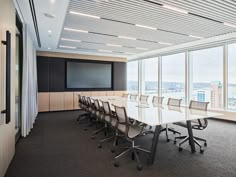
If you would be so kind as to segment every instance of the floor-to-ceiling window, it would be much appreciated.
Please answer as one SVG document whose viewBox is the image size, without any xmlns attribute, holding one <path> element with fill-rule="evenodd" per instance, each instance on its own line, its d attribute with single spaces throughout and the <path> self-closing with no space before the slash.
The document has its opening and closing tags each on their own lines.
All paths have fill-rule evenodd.
<svg viewBox="0 0 236 177">
<path fill-rule="evenodd" d="M 183 99 L 182 103 L 184 103 L 185 99 L 185 53 L 178 53 L 180 54 L 176 54 L 165 56 L 162 57 L 162 81 L 161 86 L 162 90 L 162 96 L 164 96 L 164 98 L 163 102 L 167 102 L 167 101 L 169 97 Z"/>
<path fill-rule="evenodd" d="M 142 94 L 149 95 L 158 95 L 158 58 L 153 58 L 151 59 L 146 59 L 142 61 L 142 77 L 141 90 Z"/>
<path fill-rule="evenodd" d="M 127 89 L 129 93 L 134 93 L 138 94 L 138 61 L 134 61 L 132 62 L 128 62 L 127 65 Z"/>
<path fill-rule="evenodd" d="M 228 97 L 227 95 L 228 103 L 228 107 L 227 105 L 228 110 L 232 111 L 236 111 L 236 43 L 234 44 L 232 44 L 228 45 Z"/>
<path fill-rule="evenodd" d="M 191 86 L 192 90 L 191 91 L 191 95 L 190 99 L 196 100 L 199 101 L 206 101 L 210 102 L 209 105 L 210 108 L 221 109 L 223 108 L 223 47 L 214 47 L 216 48 L 211 48 L 207 49 L 194 51 L 190 52 L 190 57 L 191 67 L 190 65 Z"/>
</svg>

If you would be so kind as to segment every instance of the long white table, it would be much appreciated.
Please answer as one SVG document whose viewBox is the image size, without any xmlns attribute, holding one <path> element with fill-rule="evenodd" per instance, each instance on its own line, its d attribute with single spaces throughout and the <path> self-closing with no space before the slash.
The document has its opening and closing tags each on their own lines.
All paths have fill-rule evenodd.
<svg viewBox="0 0 236 177">
<path fill-rule="evenodd" d="M 92 99 L 97 99 L 101 101 L 107 101 L 111 104 L 111 108 L 114 112 L 114 105 L 127 108 L 126 109 L 128 117 L 138 121 L 147 125 L 156 127 L 155 130 L 151 148 L 150 153 L 150 164 L 154 164 L 155 157 L 161 126 L 166 124 L 186 121 L 188 131 L 190 138 L 190 142 L 191 150 L 194 154 L 195 150 L 195 144 L 193 140 L 193 133 L 191 124 L 191 120 L 193 120 L 220 116 L 223 114 L 214 113 L 209 111 L 205 111 L 193 109 L 186 107 L 182 107 L 170 106 L 162 104 L 153 105 L 152 103 L 148 102 L 148 104 L 144 103 L 131 101 L 126 98 L 114 96 L 104 96 L 102 97 L 92 97 Z"/>
</svg>

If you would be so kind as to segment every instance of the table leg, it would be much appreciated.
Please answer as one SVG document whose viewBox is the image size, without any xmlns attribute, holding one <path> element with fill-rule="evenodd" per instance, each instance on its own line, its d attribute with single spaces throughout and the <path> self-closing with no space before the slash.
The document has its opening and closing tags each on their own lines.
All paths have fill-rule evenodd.
<svg viewBox="0 0 236 177">
<path fill-rule="evenodd" d="M 157 125 L 159 126 L 156 126 L 153 139 L 152 141 L 152 145 L 150 153 L 149 162 L 150 165 L 153 165 L 155 158 L 157 146 L 159 138 L 160 131 L 161 129 L 161 125 Z"/>
<path fill-rule="evenodd" d="M 189 141 L 191 148 L 192 153 L 196 152 L 195 145 L 194 141 L 192 128 L 191 123 L 191 121 L 187 121 L 187 126 L 189 137 Z"/>
</svg>

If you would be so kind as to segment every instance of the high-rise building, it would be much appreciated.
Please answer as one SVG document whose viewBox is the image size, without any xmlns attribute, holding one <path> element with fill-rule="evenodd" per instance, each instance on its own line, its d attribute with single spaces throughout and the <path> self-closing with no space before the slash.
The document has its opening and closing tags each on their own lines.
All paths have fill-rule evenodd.
<svg viewBox="0 0 236 177">
<path fill-rule="evenodd" d="M 201 101 L 204 102 L 206 98 L 206 95 L 204 90 L 198 90 L 197 93 L 197 101 Z"/>
<path fill-rule="evenodd" d="M 215 81 L 211 83 L 211 107 L 214 108 L 222 108 L 222 91 L 223 91 L 221 82 L 219 81 Z"/>
</svg>

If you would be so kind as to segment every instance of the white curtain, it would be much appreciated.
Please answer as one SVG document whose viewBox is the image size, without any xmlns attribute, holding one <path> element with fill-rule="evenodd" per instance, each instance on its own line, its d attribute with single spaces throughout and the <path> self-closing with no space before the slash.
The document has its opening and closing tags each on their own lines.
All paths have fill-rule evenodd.
<svg viewBox="0 0 236 177">
<path fill-rule="evenodd" d="M 24 30 L 23 37 L 24 35 L 23 44 L 24 48 L 23 55 L 23 67 L 22 88 L 22 127 L 21 125 L 22 132 L 22 136 L 25 137 L 27 136 L 32 128 L 38 113 L 37 98 L 37 76 L 36 55 L 36 51 L 32 40 L 29 32 L 26 25 L 24 25 Z"/>
</svg>

